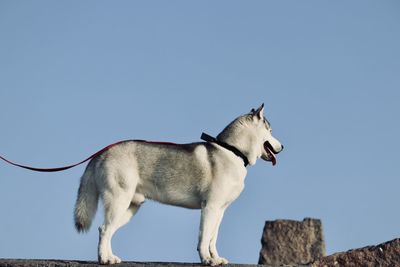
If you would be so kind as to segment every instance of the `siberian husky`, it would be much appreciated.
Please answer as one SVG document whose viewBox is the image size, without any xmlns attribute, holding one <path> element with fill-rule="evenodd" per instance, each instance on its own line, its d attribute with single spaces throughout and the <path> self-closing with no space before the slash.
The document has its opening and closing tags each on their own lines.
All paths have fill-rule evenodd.
<svg viewBox="0 0 400 267">
<path fill-rule="evenodd" d="M 89 163 L 81 179 L 74 213 L 75 225 L 78 232 L 84 232 L 88 231 L 97 208 L 99 198 L 101 198 L 104 208 L 104 222 L 99 228 L 98 260 L 100 264 L 115 264 L 122 261 L 112 253 L 111 240 L 114 233 L 134 216 L 145 199 L 150 199 L 163 203 L 193 209 L 201 209 L 201 216 L 199 237 L 197 249 L 202 263 L 211 266 L 227 264 L 227 260 L 218 254 L 216 246 L 219 227 L 226 208 L 237 198 L 244 188 L 244 179 L 247 173 L 246 164 L 254 165 L 259 157 L 276 165 L 276 154 L 283 150 L 283 146 L 272 134 L 270 123 L 264 117 L 264 103 L 256 110 L 252 109 L 250 113 L 240 116 L 230 123 L 216 138 L 203 134 L 202 139 L 207 141 L 187 144 L 159 143 L 136 140 L 123 142 L 113 147 L 92 159 Z"/>
</svg>

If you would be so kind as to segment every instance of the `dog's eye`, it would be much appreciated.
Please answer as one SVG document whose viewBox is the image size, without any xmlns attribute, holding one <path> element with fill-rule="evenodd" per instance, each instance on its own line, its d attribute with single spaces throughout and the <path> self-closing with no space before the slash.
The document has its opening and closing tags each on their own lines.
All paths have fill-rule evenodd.
<svg viewBox="0 0 400 267">
<path fill-rule="evenodd" d="M 270 125 L 269 124 L 267 120 L 265 118 L 264 120 L 264 124 L 267 130 L 271 131 Z"/>
<path fill-rule="evenodd" d="M 270 128 L 271 126 L 270 122 L 264 117 L 263 121 L 267 128 Z"/>
</svg>

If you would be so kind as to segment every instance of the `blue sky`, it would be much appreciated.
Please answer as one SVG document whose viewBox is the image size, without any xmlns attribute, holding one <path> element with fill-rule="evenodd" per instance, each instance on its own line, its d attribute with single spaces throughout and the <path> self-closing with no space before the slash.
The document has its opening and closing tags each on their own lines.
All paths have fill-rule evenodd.
<svg viewBox="0 0 400 267">
<path fill-rule="evenodd" d="M 276 166 L 260 161 L 248 170 L 245 190 L 226 212 L 221 228 L 218 243 L 220 254 L 237 263 L 257 263 L 264 220 L 320 218 L 323 223 L 328 254 L 385 241 L 399 237 L 400 214 L 398 208 L 400 129 L 398 122 L 400 113 L 400 3 L 396 1 L 41 1 L 0 1 L 0 154 L 14 161 L 41 167 L 59 166 L 77 162 L 106 145 L 122 139 L 146 139 L 182 143 L 198 141 L 202 131 L 215 135 L 234 118 L 264 103 L 276 137 L 285 145 Z M 96 260 L 97 228 L 101 223 L 101 212 L 97 215 L 90 233 L 80 236 L 74 230 L 72 216 L 77 189 L 84 166 L 60 173 L 45 174 L 31 172 L 0 163 L 0 258 L 51 258 Z M 113 250 L 124 260 L 147 261 L 181 261 L 198 262 L 196 247 L 200 212 L 172 207 L 148 201 L 133 220 L 113 237 Z"/>
</svg>

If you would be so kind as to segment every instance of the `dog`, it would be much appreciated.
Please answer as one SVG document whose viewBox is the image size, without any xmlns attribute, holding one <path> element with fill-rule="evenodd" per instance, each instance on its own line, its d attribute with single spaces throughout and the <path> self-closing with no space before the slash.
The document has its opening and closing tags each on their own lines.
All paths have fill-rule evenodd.
<svg viewBox="0 0 400 267">
<path fill-rule="evenodd" d="M 181 144 L 148 142 L 138 140 L 126 141 L 114 146 L 100 155 L 95 157 L 89 162 L 81 179 L 74 212 L 75 227 L 79 233 L 88 231 L 97 208 L 99 197 L 104 205 L 104 222 L 99 228 L 98 259 L 100 264 L 118 264 L 122 260 L 113 254 L 111 246 L 111 240 L 114 233 L 134 216 L 145 199 L 155 200 L 161 203 L 193 209 L 201 209 L 201 216 L 199 238 L 197 247 L 201 261 L 205 265 L 220 265 L 229 263 L 226 259 L 219 256 L 216 246 L 219 227 L 226 208 L 237 198 L 244 188 L 244 180 L 247 173 L 246 166 L 255 164 L 258 157 L 276 164 L 276 154 L 282 151 L 283 146 L 272 134 L 271 125 L 264 116 L 264 103 L 259 108 L 253 109 L 248 113 L 238 117 L 234 120 L 215 138 L 205 134 L 201 137 L 207 142 Z"/>
</svg>

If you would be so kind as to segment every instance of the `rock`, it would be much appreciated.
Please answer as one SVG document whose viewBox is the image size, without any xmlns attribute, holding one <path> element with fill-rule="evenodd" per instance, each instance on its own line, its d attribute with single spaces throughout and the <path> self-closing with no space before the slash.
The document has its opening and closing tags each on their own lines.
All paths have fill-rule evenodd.
<svg viewBox="0 0 400 267">
<path fill-rule="evenodd" d="M 344 252 L 338 253 L 328 256 L 316 261 L 311 265 L 314 267 L 318 267 L 343 266 L 350 267 L 354 266 L 373 267 L 378 266 L 383 267 L 396 266 L 400 266 L 400 238 L 390 241 L 374 246 L 369 246 L 362 248 L 351 250 Z"/>
<path fill-rule="evenodd" d="M 317 219 L 306 218 L 302 221 L 284 220 L 266 221 L 263 232 L 262 241 L 262 248 L 260 252 L 259 264 L 275 265 L 296 265 L 309 264 L 322 257 L 325 256 L 325 245 L 324 241 L 321 221 Z"/>
</svg>

